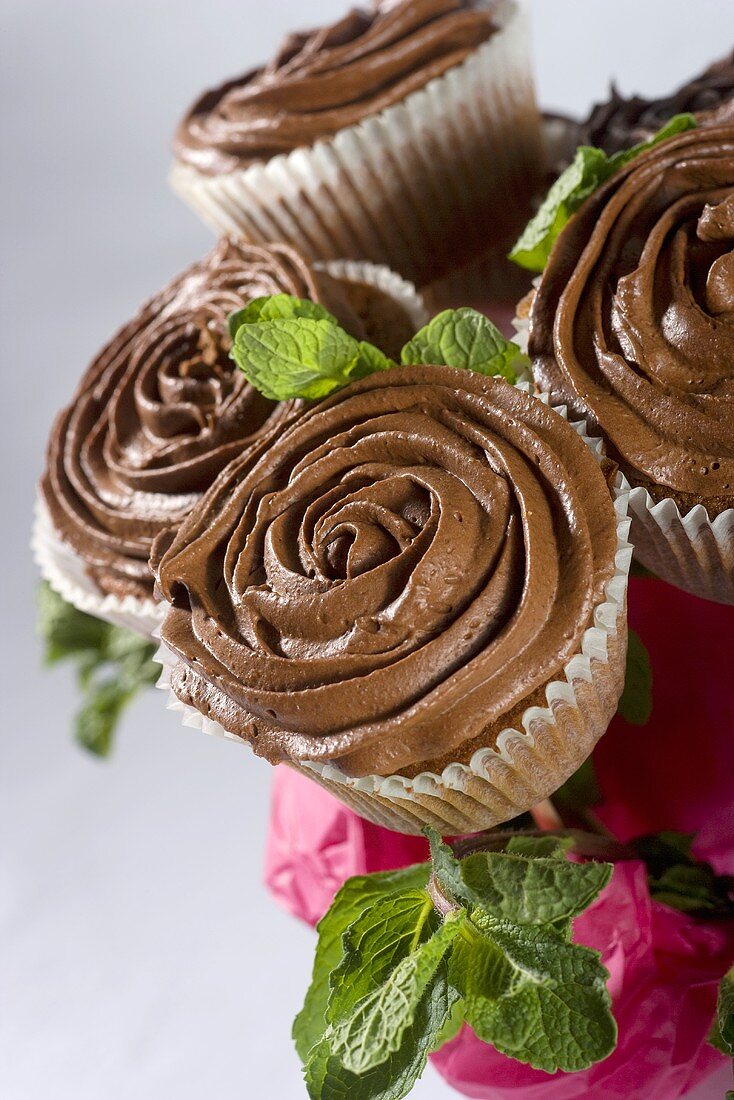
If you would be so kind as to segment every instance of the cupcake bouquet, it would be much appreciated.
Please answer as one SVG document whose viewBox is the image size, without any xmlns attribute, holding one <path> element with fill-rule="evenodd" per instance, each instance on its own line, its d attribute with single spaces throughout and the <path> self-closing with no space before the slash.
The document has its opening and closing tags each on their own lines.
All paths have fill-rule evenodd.
<svg viewBox="0 0 734 1100">
<path fill-rule="evenodd" d="M 629 566 L 704 599 L 734 605 L 734 85 L 727 60 L 660 104 L 614 98 L 583 123 L 542 119 L 535 104 L 522 11 L 512 0 L 400 0 L 349 13 L 335 25 L 289 37 L 271 62 L 200 97 L 177 128 L 172 184 L 222 237 L 212 251 L 152 297 L 95 358 L 51 430 L 33 534 L 49 659 L 74 658 L 86 696 L 77 729 L 87 747 L 106 752 L 121 708 L 155 674 L 184 723 L 247 744 L 298 785 L 303 804 L 325 799 L 376 838 L 401 836 L 415 857 L 327 889 L 308 919 L 322 915 L 312 984 L 293 1032 L 313 1100 L 406 1097 L 435 1050 L 447 1065 L 469 1031 L 487 1054 L 478 1085 L 446 1073 L 469 1096 L 505 1096 L 497 1057 L 573 1088 L 574 1077 L 623 1055 L 609 975 L 596 950 L 575 938 L 574 920 L 600 912 L 627 861 L 639 862 L 644 890 L 681 920 L 710 922 L 720 978 L 734 954 L 722 921 L 734 913 L 730 879 L 696 855 L 680 834 L 618 840 L 594 810 L 592 752 L 619 710 L 629 724 L 650 724 L 651 678 L 646 648 L 627 626 Z M 482 311 L 448 307 L 460 285 L 482 295 L 482 270 L 494 268 L 484 295 L 503 281 L 508 249 L 523 290 L 511 342 Z M 734 1047 L 731 979 L 723 978 L 712 1040 L 724 1052 Z M 588 136 L 543 199 L 550 166 Z M 318 849 L 319 838 L 299 832 L 294 847 Z"/>
</svg>

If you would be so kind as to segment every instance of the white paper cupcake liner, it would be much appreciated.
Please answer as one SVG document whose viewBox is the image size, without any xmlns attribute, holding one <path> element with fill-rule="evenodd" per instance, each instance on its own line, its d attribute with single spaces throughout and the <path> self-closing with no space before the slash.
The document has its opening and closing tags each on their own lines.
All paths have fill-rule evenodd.
<svg viewBox="0 0 734 1100">
<path fill-rule="evenodd" d="M 208 176 L 181 162 L 174 164 L 169 180 L 173 188 L 215 232 L 238 235 L 260 244 L 277 239 L 295 246 L 311 261 L 349 256 L 385 263 L 420 284 L 432 279 L 440 256 L 447 272 L 463 261 L 444 249 L 464 240 L 468 260 L 476 243 L 476 224 L 486 212 L 488 194 L 496 204 L 498 228 L 526 217 L 525 206 L 542 172 L 543 151 L 532 77 L 527 15 L 514 0 L 501 0 L 495 17 L 500 29 L 461 63 L 396 104 L 324 140 L 225 174 Z"/>
<path fill-rule="evenodd" d="M 645 487 L 637 486 L 629 490 L 631 525 L 630 535 L 636 559 L 659 578 L 696 596 L 720 603 L 734 605 L 734 508 L 726 509 L 712 520 L 703 505 L 698 504 L 682 515 L 674 499 L 668 498 L 655 502 Z"/>
<path fill-rule="evenodd" d="M 528 707 L 518 727 L 502 730 L 495 747 L 478 749 L 468 763 L 451 763 L 439 774 L 423 772 L 411 780 L 399 775 L 355 777 L 344 775 L 334 764 L 314 761 L 289 762 L 290 766 L 319 783 L 361 816 L 380 825 L 404 833 L 417 833 L 428 823 L 446 834 L 476 832 L 512 819 L 552 794 L 587 758 L 614 715 L 624 683 L 627 639 L 626 620 L 627 579 L 633 549 L 628 541 L 628 489 L 619 475 L 613 489 L 617 524 L 617 545 L 614 574 L 605 587 L 605 599 L 593 610 L 592 623 L 584 633 L 579 651 L 562 669 L 562 678 L 550 682 L 545 688 L 546 707 Z M 155 658 L 164 667 L 158 686 L 169 692 L 168 707 L 181 713 L 184 724 L 227 739 L 245 742 L 177 697 L 171 689 L 171 671 L 180 660 L 163 642 Z M 570 422 L 598 457 L 602 457 L 602 441 L 588 437 L 584 422 Z M 519 383 L 518 387 L 530 393 L 530 383 Z M 554 409 L 568 420 L 565 406 Z M 537 398 L 548 404 L 547 394 Z"/>
<path fill-rule="evenodd" d="M 629 509 L 631 521 L 630 536 L 635 559 L 659 578 L 698 597 L 725 604 L 734 604 L 734 508 L 727 509 L 711 520 L 703 504 L 698 504 L 682 515 L 675 500 L 670 497 L 656 501 L 644 486 L 631 487 L 627 479 L 620 475 L 624 487 L 629 494 Z M 512 322 L 517 334 L 515 339 L 523 351 L 527 351 L 529 332 L 529 316 L 516 316 Z M 532 284 L 537 287 L 540 280 L 539 275 Z"/>
<path fill-rule="evenodd" d="M 347 259 L 313 263 L 314 271 L 324 271 L 334 278 L 356 283 L 364 283 L 381 290 L 404 309 L 416 331 L 425 325 L 430 318 L 422 296 L 416 289 L 414 284 L 383 264 Z"/>
<path fill-rule="evenodd" d="M 31 544 L 33 555 L 43 578 L 69 603 L 81 611 L 142 635 L 151 636 L 165 614 L 165 607 L 151 599 L 139 599 L 131 595 L 120 597 L 102 593 L 88 573 L 83 559 L 56 534 L 47 507 L 40 496 L 36 504 Z"/>
</svg>

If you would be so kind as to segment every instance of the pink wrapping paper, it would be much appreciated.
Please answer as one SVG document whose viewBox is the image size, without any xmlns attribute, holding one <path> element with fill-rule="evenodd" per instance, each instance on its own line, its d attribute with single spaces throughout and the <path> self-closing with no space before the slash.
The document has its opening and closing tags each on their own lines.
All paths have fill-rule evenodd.
<svg viewBox="0 0 734 1100">
<path fill-rule="evenodd" d="M 606 1100 L 678 1100 L 724 1060 L 705 1042 L 714 1011 L 717 982 L 734 958 L 734 928 L 730 923 L 697 921 L 650 900 L 643 866 L 636 861 L 617 864 L 611 883 L 594 905 L 575 922 L 575 939 L 602 952 L 619 1029 L 619 1047 L 605 1061 L 581 1073 L 550 1076 L 517 1063 L 478 1041 L 467 1027 L 432 1059 L 446 1081 L 466 1096 L 494 1100 L 565 1100 L 591 1096 Z M 734 632 L 734 608 L 704 602 L 652 579 L 630 580 L 630 624 L 639 632 L 651 655 L 655 679 L 653 718 L 645 729 L 629 727 L 618 717 L 594 754 L 604 801 L 599 814 L 621 839 L 664 828 L 698 832 L 697 853 L 713 862 L 719 871 L 734 873 L 734 687 L 732 683 L 730 640 Z M 401 866 L 428 857 L 423 839 L 398 835 L 364 821 L 309 780 L 281 766 L 276 770 L 265 872 L 266 886 L 286 909 L 312 924 L 326 911 L 338 886 L 351 875 Z"/>
</svg>

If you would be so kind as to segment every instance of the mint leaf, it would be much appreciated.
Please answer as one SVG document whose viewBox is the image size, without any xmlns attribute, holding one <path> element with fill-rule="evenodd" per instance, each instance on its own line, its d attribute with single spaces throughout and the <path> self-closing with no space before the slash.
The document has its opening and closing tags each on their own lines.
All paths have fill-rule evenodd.
<svg viewBox="0 0 734 1100">
<path fill-rule="evenodd" d="M 518 371 L 530 363 L 517 345 L 505 339 L 499 330 L 486 316 L 471 308 L 463 307 L 455 310 L 447 309 L 438 314 L 405 345 L 401 353 L 401 363 L 406 364 L 435 364 L 470 370 L 487 375 L 500 375 L 513 384 L 517 379 Z"/>
<path fill-rule="evenodd" d="M 610 864 L 591 862 L 576 865 L 563 858 L 493 852 L 474 854 L 462 860 L 460 866 L 463 880 L 478 905 L 492 913 L 493 917 L 504 918 L 518 925 L 542 926 L 571 920 L 587 908 L 609 881 L 612 869 Z"/>
<path fill-rule="evenodd" d="M 437 1040 L 452 1018 L 459 995 L 447 983 L 445 965 L 441 964 L 434 978 L 419 1003 L 412 1023 L 406 1028 L 400 1048 L 382 1063 L 366 1073 L 358 1076 L 345 1068 L 331 1050 L 332 1036 L 329 1032 L 312 1051 L 305 1069 L 306 1086 L 311 1100 L 400 1100 L 409 1094 L 425 1067 L 428 1053 L 436 1047 Z"/>
<path fill-rule="evenodd" d="M 648 652 L 636 632 L 630 628 L 628 635 L 628 641 L 625 684 L 618 706 L 618 711 L 627 722 L 633 725 L 645 725 L 649 720 L 652 710 L 652 668 Z"/>
<path fill-rule="evenodd" d="M 672 117 L 651 139 L 640 143 L 626 150 L 621 150 L 609 157 L 609 162 L 611 169 L 611 174 L 627 164 L 636 157 L 650 148 L 685 131 L 696 128 L 697 124 L 696 117 L 690 113 L 681 113 Z"/>
<path fill-rule="evenodd" d="M 460 862 L 456 857 L 450 847 L 442 842 L 439 833 L 430 826 L 425 826 L 422 831 L 429 841 L 431 859 L 434 874 L 440 885 L 448 894 L 450 899 L 467 902 L 474 905 L 478 900 L 467 885 L 462 875 Z"/>
<path fill-rule="evenodd" d="M 688 114 L 676 115 L 649 141 L 619 152 L 610 157 L 602 150 L 591 146 L 579 146 L 572 162 L 553 184 L 535 216 L 528 224 L 509 254 L 509 258 L 522 267 L 533 272 L 542 272 L 557 238 L 570 218 L 596 189 L 631 160 L 650 147 L 696 125 L 695 116 Z"/>
<path fill-rule="evenodd" d="M 109 629 L 108 624 L 97 618 L 79 611 L 66 601 L 46 582 L 42 582 L 37 589 L 38 629 L 44 644 L 44 662 L 49 665 L 81 653 L 101 651 L 105 647 Z"/>
<path fill-rule="evenodd" d="M 233 341 L 241 325 L 277 319 L 305 317 L 317 320 L 327 320 L 336 325 L 338 321 L 323 306 L 308 299 L 303 299 L 283 293 L 253 299 L 243 308 L 230 314 L 228 318 L 228 328 L 230 336 Z"/>
<path fill-rule="evenodd" d="M 734 1058 L 734 967 L 732 967 L 720 981 L 717 999 L 716 1015 L 712 1032 L 709 1038 L 709 1042 L 722 1052 Z"/>
<path fill-rule="evenodd" d="M 667 831 L 638 838 L 631 844 L 646 865 L 651 896 L 657 901 L 684 912 L 702 915 L 728 917 L 734 915 L 733 880 L 727 876 L 717 876 L 712 866 L 692 855 L 692 835 Z"/>
<path fill-rule="evenodd" d="M 302 1009 L 294 1021 L 293 1036 L 299 1056 L 305 1062 L 311 1049 L 321 1038 L 325 1030 L 330 976 L 340 963 L 344 955 L 343 936 L 356 921 L 374 905 L 388 897 L 408 891 L 425 889 L 431 872 L 428 864 L 417 864 L 401 870 L 354 877 L 346 881 L 336 895 L 330 908 L 317 926 L 318 940 L 311 983 Z"/>
<path fill-rule="evenodd" d="M 293 398 L 320 399 L 366 372 L 358 341 L 330 321 L 305 318 L 284 319 L 241 325 L 237 330 L 231 356 L 253 386 L 271 400 L 285 400 Z"/>
<path fill-rule="evenodd" d="M 551 858 L 564 860 L 567 854 L 573 846 L 573 838 L 569 837 L 545 836 L 533 836 L 519 835 L 510 838 L 505 849 L 506 853 L 531 857 Z"/>
<path fill-rule="evenodd" d="M 328 1022 L 336 1023 L 349 1014 L 356 1004 L 385 982 L 401 961 L 409 955 L 425 938 L 433 933 L 440 923 L 429 896 L 423 888 L 381 898 L 364 910 L 348 928 L 342 937 L 343 955 L 341 962 L 332 972 L 329 980 L 330 992 L 326 1017 Z"/>
<path fill-rule="evenodd" d="M 44 581 L 38 591 L 39 631 L 44 641 L 46 663 L 50 665 L 66 659 L 75 666 L 83 702 L 74 722 L 75 737 L 80 745 L 99 756 L 108 756 L 112 746 L 114 731 L 123 711 L 140 689 L 155 683 L 161 670 L 153 660 L 155 645 L 144 638 L 79 611 L 68 603 Z"/>
<path fill-rule="evenodd" d="M 361 1075 L 381 1064 L 400 1049 L 406 1029 L 412 1024 L 418 1006 L 446 953 L 460 932 L 465 916 L 461 915 L 441 925 L 428 940 L 422 943 L 398 964 L 384 983 L 360 1002 L 352 1016 L 335 1027 L 331 1048 L 344 1067 L 357 1075 Z"/>
<path fill-rule="evenodd" d="M 616 1028 L 606 984 L 608 974 L 599 961 L 598 953 L 578 945 L 565 943 L 539 929 L 518 926 L 478 912 L 472 918 L 486 941 L 474 946 L 460 940 L 451 958 L 451 979 L 464 996 L 466 1020 L 479 1037 L 503 1053 L 550 1073 L 583 1069 L 607 1056 L 615 1048 Z"/>
<path fill-rule="evenodd" d="M 554 183 L 534 217 L 528 224 L 509 254 L 509 258 L 522 267 L 533 272 L 542 272 L 555 242 L 570 217 L 583 203 L 610 175 L 609 159 L 603 151 L 591 146 L 582 146 L 577 149 L 574 159 Z"/>
<path fill-rule="evenodd" d="M 375 372 L 387 370 L 397 365 L 377 347 L 365 341 L 359 342 L 359 356 L 360 360 L 357 372 L 354 377 L 363 377 Z"/>
</svg>

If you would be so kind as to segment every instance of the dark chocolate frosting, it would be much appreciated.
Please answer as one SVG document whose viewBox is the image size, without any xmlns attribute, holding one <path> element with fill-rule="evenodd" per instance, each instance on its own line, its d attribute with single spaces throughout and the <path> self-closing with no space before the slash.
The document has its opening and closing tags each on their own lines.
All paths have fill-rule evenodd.
<svg viewBox="0 0 734 1100">
<path fill-rule="evenodd" d="M 593 145 L 613 153 L 650 139 L 674 114 L 687 112 L 696 113 L 714 110 L 734 97 L 734 51 L 721 59 L 668 95 L 657 99 L 649 99 L 638 96 L 624 98 L 613 85 L 609 100 L 594 107 L 586 120 L 580 124 L 579 144 Z"/>
<path fill-rule="evenodd" d="M 643 484 L 656 499 L 673 496 L 682 509 L 702 502 L 713 516 L 734 502 L 734 110 L 724 108 L 717 119 L 656 146 L 635 159 L 589 199 L 560 235 L 544 272 L 531 310 L 529 347 L 538 384 L 604 433 L 612 454 L 633 484 Z"/>
<path fill-rule="evenodd" d="M 334 25 L 288 36 L 271 63 L 206 93 L 196 102 L 180 124 L 173 144 L 177 159 L 207 174 L 225 173 L 314 142 L 392 106 L 462 61 L 494 32 L 491 7 L 466 0 L 402 0 L 352 10 Z"/>
<path fill-rule="evenodd" d="M 99 354 L 84 375 L 69 406 L 59 416 L 51 432 L 41 490 L 56 532 L 85 561 L 89 573 L 103 592 L 145 598 L 153 595 L 153 578 L 147 563 L 153 538 L 163 528 L 180 522 L 226 464 L 247 446 L 283 422 L 292 410 L 289 404 L 276 405 L 261 396 L 229 358 L 228 314 L 253 297 L 283 292 L 320 301 L 356 336 L 365 338 L 365 326 L 349 299 L 351 288 L 359 292 L 358 310 L 375 313 L 374 291 L 355 283 L 353 288 L 309 267 L 295 251 L 282 245 L 259 247 L 224 240 L 203 261 L 196 263 L 150 300 Z M 393 330 L 397 303 L 382 294 Z M 412 328 L 403 316 L 403 339 Z"/>
<path fill-rule="evenodd" d="M 153 560 L 162 593 L 169 602 L 161 636 L 179 660 L 171 675 L 175 694 L 253 745 L 255 752 L 272 760 L 328 759 L 351 775 L 390 774 L 450 753 L 453 760 L 496 730 L 549 681 L 575 652 L 613 573 L 617 540 L 614 508 L 601 467 L 578 433 L 543 403 L 499 379 L 437 366 L 395 368 L 360 381 L 304 412 L 283 433 L 276 433 L 229 465 L 176 535 L 158 542 Z"/>
</svg>

